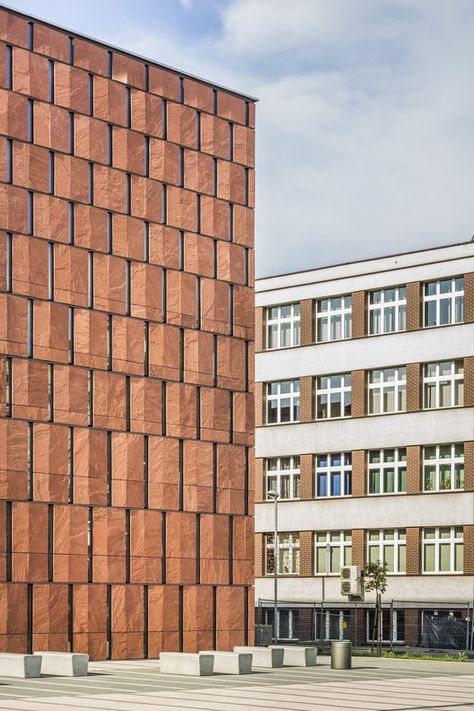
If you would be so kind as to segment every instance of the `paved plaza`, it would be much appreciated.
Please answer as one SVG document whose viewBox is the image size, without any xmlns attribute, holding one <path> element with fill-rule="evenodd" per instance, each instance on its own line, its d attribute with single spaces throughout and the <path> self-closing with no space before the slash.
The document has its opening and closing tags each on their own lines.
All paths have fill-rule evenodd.
<svg viewBox="0 0 474 711">
<path fill-rule="evenodd" d="M 474 663 L 422 661 L 356 657 L 351 671 L 334 671 L 330 669 L 328 657 L 321 657 L 316 668 L 288 668 L 258 671 L 246 676 L 236 677 L 219 675 L 199 678 L 163 675 L 158 672 L 159 663 L 153 660 L 141 661 L 96 662 L 90 664 L 90 676 L 76 679 L 44 677 L 30 680 L 0 678 L 0 710 L 61 711 L 68 709 L 79 711 L 148 711 L 169 709 L 211 711 L 278 710 L 307 711 L 327 709 L 408 711 L 415 709 L 446 711 L 474 711 Z"/>
</svg>

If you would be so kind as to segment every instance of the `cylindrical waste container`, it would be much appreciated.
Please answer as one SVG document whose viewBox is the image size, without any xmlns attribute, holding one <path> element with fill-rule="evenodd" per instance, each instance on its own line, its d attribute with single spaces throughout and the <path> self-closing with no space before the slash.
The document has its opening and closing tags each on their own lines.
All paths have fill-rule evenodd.
<svg viewBox="0 0 474 711">
<path fill-rule="evenodd" d="M 331 669 L 351 669 L 352 644 L 351 641 L 333 641 L 331 645 Z"/>
</svg>

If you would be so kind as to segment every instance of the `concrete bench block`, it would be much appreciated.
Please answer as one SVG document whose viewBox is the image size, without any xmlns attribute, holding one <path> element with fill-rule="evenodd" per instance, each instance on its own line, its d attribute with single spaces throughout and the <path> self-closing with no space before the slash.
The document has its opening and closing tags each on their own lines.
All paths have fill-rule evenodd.
<svg viewBox="0 0 474 711">
<path fill-rule="evenodd" d="M 88 670 L 89 655 L 81 653 L 53 652 L 35 652 L 34 654 L 42 658 L 41 667 L 41 673 L 49 675 L 70 677 L 81 676 L 87 676 Z"/>
<path fill-rule="evenodd" d="M 298 666 L 305 667 L 316 666 L 317 662 L 317 648 L 313 647 L 274 645 L 270 645 L 270 648 L 275 649 L 283 649 L 284 653 L 284 666 Z"/>
<path fill-rule="evenodd" d="M 252 666 L 257 667 L 274 668 L 283 666 L 284 651 L 280 648 L 241 646 L 234 646 L 234 652 L 241 653 L 248 653 L 252 654 Z"/>
<path fill-rule="evenodd" d="M 214 673 L 229 674 L 247 674 L 251 673 L 252 667 L 252 654 L 250 653 L 227 652 L 219 651 L 206 651 L 199 654 L 213 655 L 214 659 Z"/>
<path fill-rule="evenodd" d="M 6 653 L 0 653 L 0 676 L 27 678 L 40 677 L 41 673 L 41 656 L 37 655 Z"/>
<path fill-rule="evenodd" d="M 213 674 L 214 664 L 214 658 L 212 654 L 174 653 L 164 652 L 160 654 L 160 672 L 170 674 L 177 674 L 195 676 L 207 676 Z"/>
</svg>

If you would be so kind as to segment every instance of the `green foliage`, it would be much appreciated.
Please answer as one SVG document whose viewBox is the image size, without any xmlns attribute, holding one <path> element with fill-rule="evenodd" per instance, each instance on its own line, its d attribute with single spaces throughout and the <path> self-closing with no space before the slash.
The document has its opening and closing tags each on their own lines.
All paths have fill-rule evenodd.
<svg viewBox="0 0 474 711">
<path fill-rule="evenodd" d="M 366 564 L 363 580 L 364 588 L 366 592 L 374 591 L 377 593 L 381 594 L 385 593 L 388 584 L 387 579 L 388 565 L 378 561 L 376 562 L 370 562 Z"/>
<path fill-rule="evenodd" d="M 464 652 L 459 652 L 457 656 L 446 654 L 442 656 L 438 656 L 426 654 L 419 654 L 406 652 L 400 653 L 391 651 L 383 653 L 383 657 L 386 658 L 408 659 L 419 660 L 448 661 L 468 662 L 470 657 Z"/>
</svg>

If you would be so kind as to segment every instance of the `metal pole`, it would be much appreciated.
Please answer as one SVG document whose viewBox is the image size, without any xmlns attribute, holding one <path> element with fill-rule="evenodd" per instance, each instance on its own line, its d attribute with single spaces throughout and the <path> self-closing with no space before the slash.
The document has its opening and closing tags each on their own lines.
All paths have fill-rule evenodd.
<svg viewBox="0 0 474 711">
<path fill-rule="evenodd" d="M 279 561 L 278 540 L 278 494 L 276 494 L 274 498 L 274 518 L 275 516 L 274 525 L 274 641 L 276 645 L 278 641 L 278 565 Z"/>
</svg>

